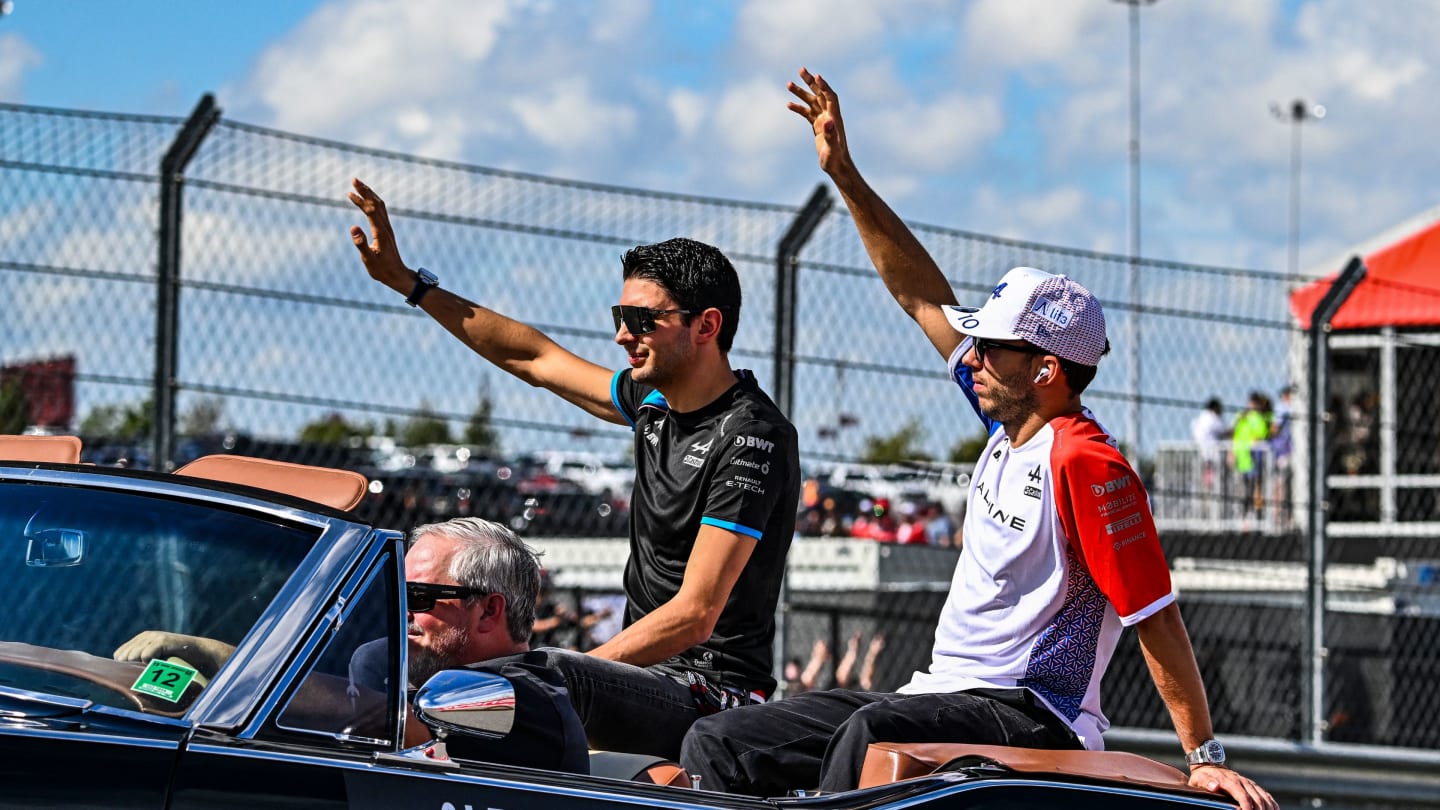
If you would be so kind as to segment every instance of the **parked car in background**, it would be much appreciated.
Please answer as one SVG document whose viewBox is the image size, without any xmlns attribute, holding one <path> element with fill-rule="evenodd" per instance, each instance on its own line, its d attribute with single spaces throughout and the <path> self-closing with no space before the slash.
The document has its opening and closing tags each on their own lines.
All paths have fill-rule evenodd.
<svg viewBox="0 0 1440 810">
<path fill-rule="evenodd" d="M 591 536 L 623 536 L 628 532 L 628 512 L 624 502 L 614 498 L 607 493 L 593 493 L 576 482 L 541 473 L 515 484 L 517 494 L 514 511 L 505 522 L 518 534 L 528 535 Z"/>
<path fill-rule="evenodd" d="M 608 458 L 596 453 L 552 450 L 535 453 L 532 457 L 540 468 L 550 475 L 574 481 L 587 491 L 613 499 L 628 499 L 634 485 L 635 471 L 633 463 L 616 458 Z"/>
</svg>

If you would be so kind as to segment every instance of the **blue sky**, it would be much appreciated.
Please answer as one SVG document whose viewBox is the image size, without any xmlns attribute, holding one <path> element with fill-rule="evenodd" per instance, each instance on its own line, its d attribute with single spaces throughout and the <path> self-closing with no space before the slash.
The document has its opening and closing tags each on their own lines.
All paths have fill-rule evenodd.
<svg viewBox="0 0 1440 810">
<path fill-rule="evenodd" d="M 1116 252 L 1128 249 L 1128 13 L 1114 0 L 895 0 L 881 4 L 831 0 L 763 0 L 706 4 L 636 0 L 410 0 L 191 2 L 18 0 L 0 24 L 0 101 L 184 116 L 203 92 L 213 91 L 228 118 L 308 134 L 488 165 L 609 183 L 798 205 L 820 178 L 803 122 L 785 110 L 784 84 L 802 63 L 825 74 L 840 90 L 857 159 L 876 187 L 909 219 L 1049 243 Z M 1440 1 L 1416 0 L 1357 3 L 1344 0 L 1164 0 L 1142 11 L 1142 243 L 1146 256 L 1280 271 L 1287 267 L 1290 132 L 1269 114 L 1268 103 L 1303 96 L 1326 104 L 1329 116 L 1305 128 L 1301 267 L 1319 271 L 1345 251 L 1434 208 L 1437 157 L 1424 134 L 1440 130 L 1434 105 Z"/>
</svg>

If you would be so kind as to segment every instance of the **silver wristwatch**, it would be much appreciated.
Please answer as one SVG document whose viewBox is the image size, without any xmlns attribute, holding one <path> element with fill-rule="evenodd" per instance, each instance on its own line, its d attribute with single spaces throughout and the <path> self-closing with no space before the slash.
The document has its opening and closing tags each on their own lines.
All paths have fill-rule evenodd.
<svg viewBox="0 0 1440 810">
<path fill-rule="evenodd" d="M 1204 742 L 1198 747 L 1186 753 L 1186 761 L 1190 766 L 1207 765 L 1214 765 L 1224 767 L 1226 763 L 1226 755 L 1224 747 L 1218 740 L 1211 739 Z"/>
<path fill-rule="evenodd" d="M 417 306 L 425 294 L 431 289 L 439 285 L 438 277 L 433 273 L 422 267 L 416 270 L 416 282 L 411 294 L 405 298 L 406 303 L 413 307 Z"/>
</svg>

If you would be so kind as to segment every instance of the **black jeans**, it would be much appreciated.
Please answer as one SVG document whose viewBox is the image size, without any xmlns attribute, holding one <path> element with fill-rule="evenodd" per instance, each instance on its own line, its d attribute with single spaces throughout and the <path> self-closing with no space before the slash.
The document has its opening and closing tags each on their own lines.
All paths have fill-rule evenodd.
<svg viewBox="0 0 1440 810">
<path fill-rule="evenodd" d="M 656 669 L 638 667 L 559 648 L 541 648 L 528 654 L 527 662 L 543 656 L 545 666 L 558 672 L 564 677 L 572 703 L 581 720 L 590 746 L 595 749 L 651 755 L 673 760 L 678 758 L 683 737 L 700 714 L 691 690 L 672 675 Z"/>
<path fill-rule="evenodd" d="M 1055 749 L 1080 748 L 1079 740 L 1063 722 L 1025 689 L 986 689 L 961 692 L 914 695 L 836 690 L 805 693 L 768 704 L 737 708 L 699 719 L 684 740 L 680 761 L 690 773 L 702 776 L 701 789 L 765 796 L 780 796 L 793 789 L 813 789 L 834 792 L 856 788 L 868 744 L 875 742 L 950 742 Z"/>
</svg>

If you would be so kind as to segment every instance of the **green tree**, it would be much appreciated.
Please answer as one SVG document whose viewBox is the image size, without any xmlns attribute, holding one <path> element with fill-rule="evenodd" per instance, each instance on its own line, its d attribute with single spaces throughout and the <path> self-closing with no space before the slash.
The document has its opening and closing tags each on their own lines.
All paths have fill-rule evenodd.
<svg viewBox="0 0 1440 810">
<path fill-rule="evenodd" d="M 866 463 L 880 464 L 913 461 L 932 461 L 933 457 L 925 452 L 922 448 L 926 433 L 917 419 L 912 418 L 899 428 L 894 434 L 866 437 L 861 460 Z"/>
<path fill-rule="evenodd" d="M 200 397 L 193 400 L 190 406 L 180 417 L 180 434 L 190 436 L 197 436 L 218 433 L 223 417 L 224 401 L 221 397 Z"/>
<path fill-rule="evenodd" d="M 401 444 L 408 447 L 415 447 L 431 444 L 453 442 L 449 422 L 437 415 L 428 402 L 422 401 L 416 412 L 402 427 L 398 439 Z"/>
<path fill-rule="evenodd" d="M 952 447 L 949 453 L 948 460 L 954 463 L 972 463 L 976 461 L 984 450 L 989 440 L 989 434 L 981 433 L 962 440 Z"/>
<path fill-rule="evenodd" d="M 30 405 L 25 391 L 19 380 L 13 378 L 0 383 L 0 433 L 9 434 L 19 434 L 29 425 Z"/>
<path fill-rule="evenodd" d="M 137 441 L 153 435 L 153 401 L 148 398 L 141 402 L 128 404 L 111 403 L 94 406 L 80 423 L 79 431 L 82 435 L 92 437 L 103 437 L 124 441 Z"/>
<path fill-rule="evenodd" d="M 490 455 L 498 455 L 500 451 L 500 444 L 498 435 L 491 423 L 493 405 L 488 397 L 482 395 L 475 410 L 468 420 L 464 430 L 464 442 Z"/>
<path fill-rule="evenodd" d="M 349 445 L 352 439 L 361 438 L 369 435 L 371 431 L 369 425 L 348 422 L 339 412 L 331 412 L 303 426 L 299 433 L 298 440 L 304 443 L 330 445 Z"/>
</svg>

